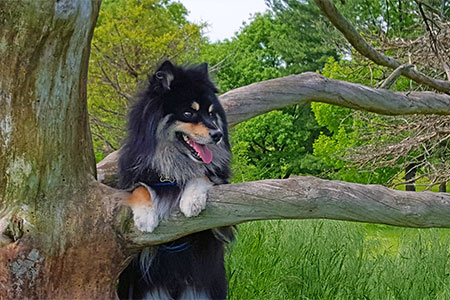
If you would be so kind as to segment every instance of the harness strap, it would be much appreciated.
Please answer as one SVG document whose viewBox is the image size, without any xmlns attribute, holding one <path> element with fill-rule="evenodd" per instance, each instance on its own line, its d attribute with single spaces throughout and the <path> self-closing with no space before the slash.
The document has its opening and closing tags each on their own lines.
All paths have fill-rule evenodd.
<svg viewBox="0 0 450 300">
<path fill-rule="evenodd" d="M 189 245 L 188 242 L 185 242 L 175 246 L 170 246 L 162 245 L 162 248 L 167 251 L 170 252 L 179 252 L 183 251 L 187 249 Z"/>
<path fill-rule="evenodd" d="M 157 182 L 159 183 L 154 183 L 150 184 L 151 187 L 155 187 L 170 186 L 177 186 L 177 183 L 175 182 Z"/>
</svg>

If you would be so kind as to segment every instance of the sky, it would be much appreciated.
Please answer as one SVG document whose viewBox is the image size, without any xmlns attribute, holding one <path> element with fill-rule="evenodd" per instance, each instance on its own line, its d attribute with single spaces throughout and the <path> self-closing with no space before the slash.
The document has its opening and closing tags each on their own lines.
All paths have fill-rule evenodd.
<svg viewBox="0 0 450 300">
<path fill-rule="evenodd" d="M 204 32 L 207 37 L 213 42 L 227 38 L 231 38 L 235 32 L 239 30 L 243 23 L 241 22 L 248 21 L 251 15 L 257 12 L 264 12 L 266 9 L 265 0 L 179 0 L 186 7 L 189 12 L 187 19 L 192 22 L 198 23 L 201 22 L 207 22 L 209 25 Z"/>
</svg>

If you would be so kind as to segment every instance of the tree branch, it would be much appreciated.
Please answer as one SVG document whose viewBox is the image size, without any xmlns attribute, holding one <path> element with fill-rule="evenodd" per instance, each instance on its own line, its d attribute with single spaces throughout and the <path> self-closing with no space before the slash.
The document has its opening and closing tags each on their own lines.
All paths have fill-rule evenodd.
<svg viewBox="0 0 450 300">
<path fill-rule="evenodd" d="M 248 221 L 268 219 L 327 219 L 342 220 L 410 227 L 426 228 L 435 227 L 450 227 L 450 193 L 414 192 L 407 192 L 389 189 L 378 185 L 366 185 L 336 181 L 325 180 L 313 177 L 295 177 L 290 179 L 280 180 L 268 180 L 216 186 L 210 190 L 206 209 L 198 217 L 186 218 L 179 213 L 167 221 L 163 221 L 153 233 L 143 233 L 136 230 L 131 221 L 132 217 L 130 209 L 123 208 L 116 214 L 115 225 L 130 248 L 139 248 L 169 241 L 191 233 L 207 229 L 236 224 Z"/>
<path fill-rule="evenodd" d="M 420 13 L 425 24 L 430 37 L 431 47 L 431 48 L 434 53 L 436 57 L 441 63 L 447 76 L 447 80 L 449 80 L 450 82 L 450 67 L 446 61 L 445 60 L 441 52 L 442 45 L 435 35 L 433 31 L 428 23 L 428 21 L 432 21 L 427 18 L 427 17 L 422 7 L 422 5 L 426 5 L 430 8 L 433 9 L 430 5 L 417 1 L 416 2 L 419 8 Z"/>
<path fill-rule="evenodd" d="M 400 66 L 392 72 L 386 80 L 381 84 L 380 88 L 383 89 L 389 89 L 404 72 L 405 69 L 411 68 L 414 66 L 410 64 L 406 64 Z"/>
<path fill-rule="evenodd" d="M 260 82 L 232 90 L 219 97 L 227 113 L 228 122 L 230 126 L 275 109 L 295 104 L 303 104 L 309 102 L 321 102 L 359 110 L 363 110 L 387 115 L 422 114 L 439 114 L 446 115 L 450 114 L 450 95 L 427 92 L 412 92 L 404 93 L 372 88 L 362 85 L 326 78 L 316 73 L 309 72 Z"/>
<path fill-rule="evenodd" d="M 344 17 L 330 0 L 314 0 L 316 4 L 322 12 L 330 21 L 345 37 L 356 50 L 362 55 L 380 65 L 388 67 L 392 69 L 397 69 L 401 64 L 400 62 L 392 58 L 378 52 L 372 48 Z M 403 75 L 413 80 L 417 83 L 426 85 L 439 91 L 449 94 L 450 92 L 450 81 L 433 79 L 413 68 L 405 70 Z"/>
</svg>

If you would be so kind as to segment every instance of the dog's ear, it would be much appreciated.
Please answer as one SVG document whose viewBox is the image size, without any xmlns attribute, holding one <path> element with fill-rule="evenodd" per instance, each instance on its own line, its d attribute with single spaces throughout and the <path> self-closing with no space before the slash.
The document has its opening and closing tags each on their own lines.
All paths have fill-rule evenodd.
<svg viewBox="0 0 450 300">
<path fill-rule="evenodd" d="M 209 80 L 208 63 L 205 62 L 198 65 L 198 70 Z M 219 91 L 212 83 L 211 85 L 212 90 L 214 93 L 218 93 Z"/>
<path fill-rule="evenodd" d="M 204 63 L 202 63 L 198 66 L 200 70 L 204 75 L 208 75 L 208 65 L 205 61 Z"/>
<path fill-rule="evenodd" d="M 170 85 L 174 78 L 174 71 L 175 67 L 174 66 L 171 62 L 167 60 L 161 65 L 157 71 L 154 76 L 157 82 L 159 82 L 162 87 L 166 91 L 170 90 Z"/>
</svg>

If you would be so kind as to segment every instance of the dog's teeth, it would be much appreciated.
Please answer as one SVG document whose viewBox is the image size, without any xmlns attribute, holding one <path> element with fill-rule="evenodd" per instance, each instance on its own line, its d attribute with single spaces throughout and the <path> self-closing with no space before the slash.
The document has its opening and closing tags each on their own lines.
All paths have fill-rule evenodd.
<svg viewBox="0 0 450 300">
<path fill-rule="evenodd" d="M 184 135 L 183 134 L 183 138 L 187 143 L 188 141 L 188 137 Z"/>
</svg>

